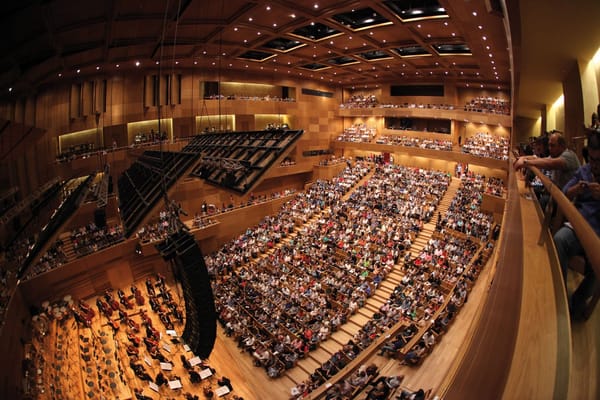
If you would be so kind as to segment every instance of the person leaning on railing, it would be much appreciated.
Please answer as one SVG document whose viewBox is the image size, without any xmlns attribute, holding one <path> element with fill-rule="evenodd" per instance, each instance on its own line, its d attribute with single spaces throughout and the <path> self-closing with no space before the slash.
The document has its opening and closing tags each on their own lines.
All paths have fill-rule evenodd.
<svg viewBox="0 0 600 400">
<path fill-rule="evenodd" d="M 573 201 L 574 205 L 598 236 L 600 236 L 600 133 L 592 133 L 588 140 L 589 163 L 579 168 L 562 189 L 567 198 Z M 554 234 L 554 240 L 564 278 L 566 282 L 568 264 L 571 257 L 584 255 L 584 250 L 571 225 L 568 221 Z M 576 317 L 582 313 L 588 299 L 592 296 L 596 282 L 596 278 L 591 265 L 587 265 L 584 279 L 569 301 L 571 314 Z"/>
<path fill-rule="evenodd" d="M 552 181 L 557 187 L 562 188 L 571 178 L 580 165 L 577 155 L 571 150 L 567 148 L 567 142 L 563 135 L 559 132 L 552 132 L 548 139 L 549 153 L 549 157 L 541 158 L 534 156 L 521 156 L 514 162 L 514 167 L 517 171 L 531 166 L 548 171 L 550 171 Z M 543 211 L 549 199 L 549 195 L 540 197 L 540 204 Z"/>
</svg>

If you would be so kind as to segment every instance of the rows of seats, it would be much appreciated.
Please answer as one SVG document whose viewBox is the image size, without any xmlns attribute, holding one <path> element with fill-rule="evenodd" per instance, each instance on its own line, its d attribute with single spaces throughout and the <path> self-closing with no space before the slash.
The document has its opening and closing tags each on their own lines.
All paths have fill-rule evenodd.
<svg viewBox="0 0 600 400">
<path fill-rule="evenodd" d="M 375 291 L 403 251 L 410 246 L 412 238 L 419 231 L 421 224 L 433 215 L 436 201 L 440 198 L 436 183 L 442 188 L 448 185 L 447 174 L 437 174 L 415 169 L 387 166 L 378 169 L 365 185 L 360 185 L 347 201 L 332 201 L 328 211 L 303 224 L 295 238 L 285 242 L 268 255 L 255 261 L 251 250 L 239 263 L 250 261 L 250 267 L 242 266 L 215 287 L 216 298 L 229 306 L 222 317 L 231 334 L 241 341 L 241 345 L 254 346 L 258 340 L 261 346 L 259 354 L 267 353 L 264 359 L 270 359 L 272 354 L 282 355 L 281 347 L 291 346 L 299 358 L 315 348 L 362 306 Z M 256 337 L 255 333 L 247 331 L 236 332 L 237 323 L 240 319 L 253 322 L 257 332 L 270 333 Z M 357 345 L 363 348 L 368 345 L 373 333 L 368 327 L 360 337 L 355 338 Z M 423 186 L 413 185 L 418 180 Z M 286 365 L 285 357 L 281 362 Z"/>
<path fill-rule="evenodd" d="M 474 155 L 475 156 L 491 158 L 502 160 L 508 160 L 509 141 L 507 137 L 499 136 L 484 132 L 478 132 L 474 136 L 468 137 L 462 147 L 461 146 L 462 152 Z"/>
<path fill-rule="evenodd" d="M 403 277 L 386 302 L 363 327 L 346 347 L 365 337 L 364 332 L 366 328 L 372 334 L 363 345 L 367 346 L 394 326 L 397 331 L 380 349 L 380 354 L 398 358 L 408 365 L 418 365 L 430 353 L 438 339 L 445 332 L 458 310 L 465 302 L 469 291 L 491 254 L 492 247 L 491 243 L 485 244 L 478 239 L 454 231 L 443 235 L 439 232 L 435 232 L 421 253 L 413 258 L 410 253 L 406 253 L 402 265 Z M 313 373 L 306 382 L 299 384 L 304 388 L 315 388 L 323 384 L 323 376 L 316 380 Z M 363 346 L 355 346 L 355 350 L 360 351 Z M 339 356 L 335 353 L 332 359 Z M 458 197 L 463 197 L 459 192 Z"/>
<path fill-rule="evenodd" d="M 473 173 L 469 171 L 461 176 L 461 184 L 445 214 L 437 221 L 436 230 L 444 232 L 448 230 L 457 231 L 470 236 L 478 238 L 482 240 L 486 240 L 490 237 L 494 225 L 492 215 L 481 210 L 482 195 L 486 189 L 486 181 L 484 176 Z"/>
<path fill-rule="evenodd" d="M 378 144 L 397 145 L 408 147 L 415 147 L 427 149 L 447 151 L 452 151 L 452 140 L 428 139 L 420 138 L 403 135 L 384 135 L 378 137 L 375 142 Z"/>
</svg>

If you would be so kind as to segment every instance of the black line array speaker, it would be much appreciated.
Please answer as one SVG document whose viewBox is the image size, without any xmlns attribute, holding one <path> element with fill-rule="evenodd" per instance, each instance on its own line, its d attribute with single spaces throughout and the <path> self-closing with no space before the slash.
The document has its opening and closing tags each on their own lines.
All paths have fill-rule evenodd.
<svg viewBox="0 0 600 400">
<path fill-rule="evenodd" d="M 186 319 L 182 338 L 195 354 L 203 359 L 207 359 L 213 349 L 216 338 L 216 327 L 217 319 L 213 296 L 208 273 L 201 250 L 192 235 L 185 231 L 180 231 L 170 235 L 166 240 L 156 246 L 158 250 L 164 259 L 173 263 L 175 276 L 182 286 L 186 311 Z"/>
<path fill-rule="evenodd" d="M 94 212 L 94 221 L 95 225 L 99 228 L 103 228 L 107 225 L 106 218 L 106 212 L 105 208 L 97 208 Z"/>
</svg>

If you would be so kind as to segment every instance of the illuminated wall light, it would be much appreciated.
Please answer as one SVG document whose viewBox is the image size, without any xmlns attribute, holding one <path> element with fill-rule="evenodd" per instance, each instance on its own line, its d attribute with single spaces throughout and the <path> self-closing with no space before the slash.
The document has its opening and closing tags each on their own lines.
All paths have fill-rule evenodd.
<svg viewBox="0 0 600 400">
<path fill-rule="evenodd" d="M 277 27 L 277 23 L 273 23 L 273 27 Z"/>
<path fill-rule="evenodd" d="M 268 4 L 266 7 L 267 12 L 268 11 L 272 10 L 271 9 L 271 8 Z"/>
<path fill-rule="evenodd" d="M 100 68 L 100 66 L 96 66 L 96 70 L 99 70 Z"/>
<path fill-rule="evenodd" d="M 79 69 L 77 69 L 76 72 L 78 74 L 82 71 Z"/>
<path fill-rule="evenodd" d="M 155 64 L 158 65 L 159 65 L 159 61 L 156 61 Z M 138 65 L 136 62 L 136 67 Z"/>
<path fill-rule="evenodd" d="M 236 27 L 234 27 L 234 31 L 236 31 L 237 33 L 238 29 L 237 27 Z"/>
<path fill-rule="evenodd" d="M 480 30 L 484 28 L 483 27 L 482 25 L 478 25 L 478 27 Z"/>
<path fill-rule="evenodd" d="M 452 31 L 452 36 L 454 37 L 457 35 L 453 32 Z"/>
<path fill-rule="evenodd" d="M 596 65 L 599 65 L 600 63 L 600 46 L 592 58 L 591 62 Z"/>
<path fill-rule="evenodd" d="M 196 61 L 194 61 L 194 65 L 197 65 L 198 62 Z"/>
<path fill-rule="evenodd" d="M 475 10 L 472 14 L 474 15 L 472 16 L 477 16 L 478 15 L 476 11 Z"/>
<path fill-rule="evenodd" d="M 417 28 L 421 28 L 421 24 L 417 24 Z"/>
<path fill-rule="evenodd" d="M 251 18 L 250 16 L 248 19 L 249 22 L 252 22 L 253 20 L 252 16 Z"/>
<path fill-rule="evenodd" d="M 62 77 L 62 73 L 58 73 L 58 77 Z"/>
<path fill-rule="evenodd" d="M 486 38 L 488 37 L 484 36 L 483 35 L 482 40 L 486 41 L 488 39 Z"/>
<path fill-rule="evenodd" d="M 448 22 L 444 22 L 444 25 L 447 26 L 448 26 Z"/>
<path fill-rule="evenodd" d="M 13 88 L 11 87 L 7 90 L 10 92 L 12 92 Z"/>
<path fill-rule="evenodd" d="M 296 16 L 293 12 L 292 14 L 290 14 L 291 19 L 292 18 L 296 18 Z"/>
<path fill-rule="evenodd" d="M 135 64 L 136 67 L 139 67 L 140 66 L 140 62 L 138 61 L 136 61 Z"/>
<path fill-rule="evenodd" d="M 116 68 L 120 68 L 120 64 L 116 64 Z"/>
<path fill-rule="evenodd" d="M 315 3 L 313 7 L 316 9 L 320 8 L 319 7 L 319 5 Z"/>
</svg>

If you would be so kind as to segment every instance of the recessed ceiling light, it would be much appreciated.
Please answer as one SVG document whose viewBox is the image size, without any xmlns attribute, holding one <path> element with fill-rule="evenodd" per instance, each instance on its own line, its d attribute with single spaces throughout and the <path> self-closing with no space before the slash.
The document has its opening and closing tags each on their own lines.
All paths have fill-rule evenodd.
<svg viewBox="0 0 600 400">
<path fill-rule="evenodd" d="M 447 26 L 448 26 L 448 22 L 444 22 L 444 25 Z"/>
<path fill-rule="evenodd" d="M 194 65 L 197 65 L 198 62 L 196 61 L 194 61 Z"/>
<path fill-rule="evenodd" d="M 268 11 L 272 10 L 271 9 L 271 8 L 268 4 L 266 7 L 267 12 Z"/>
<path fill-rule="evenodd" d="M 488 37 L 484 36 L 481 38 L 485 41 L 488 39 L 486 38 Z"/>
<path fill-rule="evenodd" d="M 234 27 L 234 31 L 238 31 L 238 28 L 236 27 Z"/>
<path fill-rule="evenodd" d="M 480 30 L 484 28 L 483 27 L 482 25 L 478 25 L 478 27 Z"/>
<path fill-rule="evenodd" d="M 7 90 L 10 92 L 12 92 L 13 88 L 11 87 Z"/>
<path fill-rule="evenodd" d="M 273 23 L 273 27 L 277 27 L 277 23 Z"/>
<path fill-rule="evenodd" d="M 158 65 L 159 65 L 159 61 L 156 61 L 155 64 Z M 137 64 L 136 65 L 137 67 Z"/>
<path fill-rule="evenodd" d="M 80 69 L 77 69 L 76 72 L 77 73 L 79 74 L 80 73 Z"/>
<path fill-rule="evenodd" d="M 58 73 L 58 77 L 62 77 L 62 73 Z"/>
<path fill-rule="evenodd" d="M 474 15 L 472 16 L 477 16 L 478 15 L 476 11 L 475 10 L 472 14 Z"/>
<path fill-rule="evenodd" d="M 293 12 L 292 14 L 290 14 L 291 19 L 292 18 L 296 18 L 296 16 Z"/>
<path fill-rule="evenodd" d="M 320 8 L 319 7 L 319 5 L 315 3 L 313 7 L 316 9 Z"/>
<path fill-rule="evenodd" d="M 140 62 L 138 61 L 136 61 L 135 64 L 136 67 L 139 67 L 140 66 Z"/>
<path fill-rule="evenodd" d="M 116 68 L 119 68 L 120 66 L 120 64 L 116 64 Z"/>
<path fill-rule="evenodd" d="M 96 70 L 99 70 L 100 68 L 100 66 L 96 66 Z"/>
<path fill-rule="evenodd" d="M 252 22 L 254 20 L 252 19 L 254 18 L 250 17 L 249 16 L 248 21 Z"/>
<path fill-rule="evenodd" d="M 453 31 L 452 34 L 453 37 L 456 36 L 456 35 Z"/>
<path fill-rule="evenodd" d="M 421 28 L 421 24 L 417 24 L 417 28 Z"/>
</svg>

